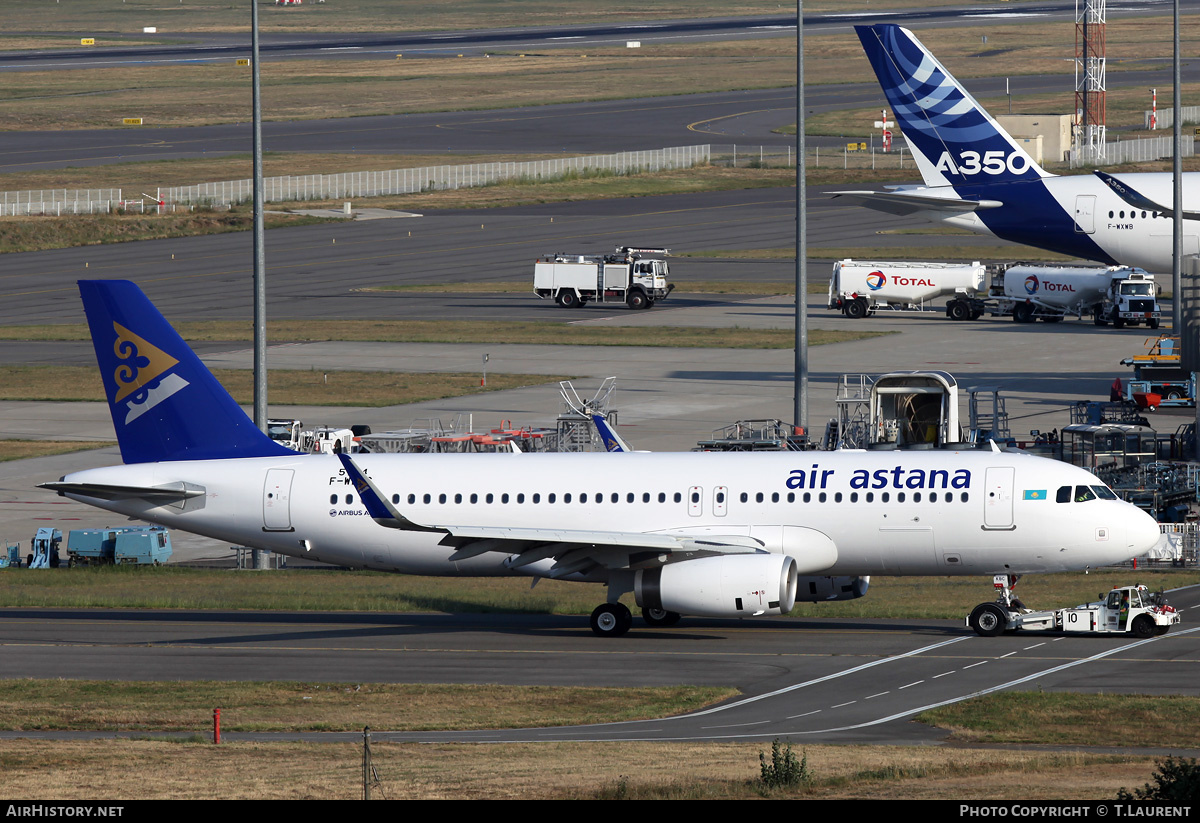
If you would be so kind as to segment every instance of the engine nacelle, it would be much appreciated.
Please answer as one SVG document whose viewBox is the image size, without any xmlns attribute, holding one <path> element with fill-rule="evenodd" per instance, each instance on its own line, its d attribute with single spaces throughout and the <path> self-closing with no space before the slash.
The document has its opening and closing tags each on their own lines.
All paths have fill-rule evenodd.
<svg viewBox="0 0 1200 823">
<path fill-rule="evenodd" d="M 865 595 L 869 587 L 870 576 L 843 576 L 827 577 L 800 577 L 798 581 L 797 601 L 806 602 L 839 601 L 856 599 Z"/>
<path fill-rule="evenodd" d="M 657 609 L 691 615 L 715 617 L 742 617 L 767 614 L 774 615 L 788 613 L 793 607 L 796 599 L 798 574 L 796 562 L 791 556 L 771 554 L 741 554 L 702 558 L 669 564 L 654 569 L 640 570 L 636 573 L 634 591 L 637 605 L 642 608 Z"/>
</svg>

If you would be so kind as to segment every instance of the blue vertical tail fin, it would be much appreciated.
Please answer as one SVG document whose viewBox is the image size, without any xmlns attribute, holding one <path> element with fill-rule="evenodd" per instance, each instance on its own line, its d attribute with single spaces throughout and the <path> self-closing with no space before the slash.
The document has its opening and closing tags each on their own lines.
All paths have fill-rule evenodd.
<svg viewBox="0 0 1200 823">
<path fill-rule="evenodd" d="M 1052 176 L 1041 168 L 983 108 L 910 31 L 894 24 L 854 27 L 927 185 L 932 186 L 952 186 L 1037 179 Z"/>
<path fill-rule="evenodd" d="M 296 454 L 263 434 L 136 285 L 128 281 L 79 281 L 79 287 L 123 461 L 127 463 L 289 455 Z"/>
</svg>

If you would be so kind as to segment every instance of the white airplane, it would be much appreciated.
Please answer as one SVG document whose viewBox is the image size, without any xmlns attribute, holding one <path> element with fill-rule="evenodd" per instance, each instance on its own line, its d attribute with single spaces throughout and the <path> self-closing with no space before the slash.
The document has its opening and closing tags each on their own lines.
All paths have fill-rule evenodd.
<svg viewBox="0 0 1200 823">
<path fill-rule="evenodd" d="M 670 625 L 683 614 L 729 618 L 787 613 L 796 601 L 853 599 L 866 593 L 870 575 L 993 575 L 1076 570 L 1123 561 L 1154 546 L 1160 533 L 1152 518 L 1117 497 L 1092 474 L 1064 463 L 1000 450 L 881 452 L 545 454 L 496 455 L 452 454 L 296 454 L 261 433 L 134 283 L 123 281 L 80 281 L 80 288 L 124 465 L 75 472 L 42 487 L 110 511 L 229 542 L 346 566 L 419 575 L 548 577 L 607 585 L 607 600 L 592 614 L 592 628 L 602 637 L 626 633 L 634 618 L 618 598 L 631 591 L 649 625 Z"/>
<path fill-rule="evenodd" d="M 1172 271 L 1173 228 L 1172 223 L 1173 183 L 1170 173 L 1055 176 L 1042 169 L 908 30 L 892 23 L 855 28 L 922 176 L 924 186 L 900 186 L 884 191 L 848 191 L 835 194 L 865 206 L 896 215 L 912 215 L 1043 249 L 1113 265 L 1135 266 L 1163 274 Z M 1183 175 L 1184 216 L 1200 208 L 1200 173 Z M 1200 234 L 1194 224 L 1184 223 L 1183 254 L 1200 254 Z"/>
</svg>

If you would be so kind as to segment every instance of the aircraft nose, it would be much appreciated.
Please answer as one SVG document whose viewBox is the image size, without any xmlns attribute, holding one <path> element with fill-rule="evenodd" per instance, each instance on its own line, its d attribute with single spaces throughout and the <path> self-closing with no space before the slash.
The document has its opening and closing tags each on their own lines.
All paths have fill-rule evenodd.
<svg viewBox="0 0 1200 823">
<path fill-rule="evenodd" d="M 1134 551 L 1133 556 L 1139 556 L 1147 553 L 1157 545 L 1161 537 L 1159 526 L 1155 519 L 1145 512 L 1132 506 L 1133 511 L 1128 526 L 1128 533 L 1129 545 Z"/>
</svg>

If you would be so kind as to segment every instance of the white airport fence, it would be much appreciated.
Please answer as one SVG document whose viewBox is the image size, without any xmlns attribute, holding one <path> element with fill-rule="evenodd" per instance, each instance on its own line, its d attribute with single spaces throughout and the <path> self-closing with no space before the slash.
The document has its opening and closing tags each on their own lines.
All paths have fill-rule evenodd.
<svg viewBox="0 0 1200 823">
<path fill-rule="evenodd" d="M 841 146 L 831 147 L 810 146 L 806 148 L 806 166 L 815 168 L 896 169 L 916 169 L 915 164 L 907 147 L 894 147 L 886 152 L 879 146 L 862 141 L 847 143 Z M 795 149 L 791 146 L 760 146 L 740 144 L 712 145 L 711 164 L 738 167 L 792 167 L 795 163 Z"/>
<path fill-rule="evenodd" d="M 485 186 L 508 180 L 525 179 L 547 181 L 571 176 L 600 173 L 623 174 L 686 168 L 709 163 L 710 146 L 699 145 L 535 161 L 489 163 L 452 166 L 448 165 L 381 171 L 367 171 L 325 175 L 291 176 L 264 178 L 264 202 L 280 202 L 380 196 Z M 253 198 L 253 179 L 245 179 L 161 189 L 160 196 L 165 202 L 219 205 L 246 202 Z"/>
<path fill-rule="evenodd" d="M 1148 110 L 1144 112 L 1144 126 L 1147 130 L 1154 129 L 1160 130 L 1173 128 L 1174 122 L 1174 111 L 1172 106 L 1157 111 L 1156 116 L 1154 112 Z M 1181 106 L 1182 125 L 1186 125 L 1200 123 L 1200 106 Z M 1152 117 L 1155 122 L 1151 125 Z"/>
<path fill-rule="evenodd" d="M 1090 152 L 1072 148 L 1070 155 L 1070 167 L 1075 168 L 1096 165 L 1112 165 L 1125 163 L 1154 161 L 1173 156 L 1172 151 L 1173 137 L 1160 137 L 1105 143 L 1103 159 L 1092 156 Z M 1185 157 L 1195 156 L 1194 138 L 1190 135 L 1182 135 L 1180 139 L 1180 156 Z"/>
<path fill-rule="evenodd" d="M 122 206 L 122 189 L 80 190 L 54 189 L 8 192 L 0 192 L 0 216 L 51 215 L 97 213 L 107 212 Z"/>
</svg>

